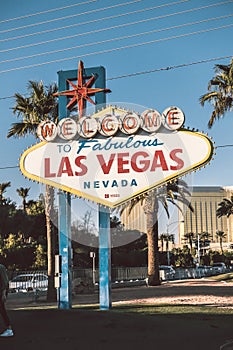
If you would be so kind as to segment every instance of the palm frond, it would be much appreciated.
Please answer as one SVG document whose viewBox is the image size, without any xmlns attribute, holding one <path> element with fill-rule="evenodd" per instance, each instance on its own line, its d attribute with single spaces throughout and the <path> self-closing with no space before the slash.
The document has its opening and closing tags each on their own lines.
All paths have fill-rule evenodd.
<svg viewBox="0 0 233 350">
<path fill-rule="evenodd" d="M 233 104 L 233 88 L 232 90 L 233 82 L 233 58 L 229 65 L 223 65 L 219 64 L 215 65 L 215 69 L 216 75 L 209 81 L 208 86 L 208 92 L 200 97 L 199 101 L 202 106 L 207 102 L 213 105 L 213 110 L 211 114 L 210 119 L 208 123 L 208 127 L 211 128 L 216 120 L 224 116 L 228 112 L 232 110 Z"/>
<path fill-rule="evenodd" d="M 13 123 L 11 127 L 8 132 L 7 137 L 8 138 L 13 137 L 11 136 L 18 137 L 24 137 L 30 134 L 35 134 L 36 130 L 38 124 L 28 124 L 23 122 L 19 123 L 21 122 L 17 123 Z"/>
</svg>

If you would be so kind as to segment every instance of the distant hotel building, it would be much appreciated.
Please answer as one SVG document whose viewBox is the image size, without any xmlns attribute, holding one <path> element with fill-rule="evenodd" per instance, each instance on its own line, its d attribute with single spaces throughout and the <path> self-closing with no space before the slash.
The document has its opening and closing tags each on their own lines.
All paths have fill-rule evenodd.
<svg viewBox="0 0 233 350">
<path fill-rule="evenodd" d="M 214 186 L 206 187 L 200 187 L 198 186 L 193 188 L 191 199 L 191 203 L 194 209 L 193 214 L 190 210 L 186 210 L 183 218 L 184 222 L 183 224 L 180 224 L 179 231 L 179 237 L 178 241 L 179 245 L 182 245 L 184 241 L 184 234 L 187 233 L 192 232 L 196 235 L 198 234 L 200 235 L 204 232 L 208 232 L 211 244 L 211 248 L 219 248 L 219 244 L 216 235 L 216 230 L 222 231 L 226 234 L 226 238 L 224 240 L 224 245 L 223 245 L 225 249 L 229 248 L 229 243 L 233 242 L 233 217 L 231 216 L 228 218 L 225 216 L 217 219 L 216 212 L 219 203 L 225 198 L 230 198 L 233 193 L 233 186 L 225 187 Z M 182 220 L 182 217 L 179 218 Z"/>
<path fill-rule="evenodd" d="M 184 213 L 184 217 L 179 211 L 178 218 L 179 223 L 177 229 L 178 232 L 172 232 L 176 234 L 176 246 L 183 246 L 185 243 L 185 239 L 184 235 L 187 233 L 193 232 L 196 237 L 204 232 L 208 232 L 210 241 L 210 248 L 219 250 L 220 246 L 216 236 L 216 230 L 224 231 L 226 237 L 223 241 L 223 249 L 229 249 L 231 244 L 233 244 L 233 215 L 228 218 L 225 216 L 217 219 L 216 211 L 220 202 L 225 198 L 230 198 L 233 193 L 233 186 L 226 187 L 212 186 L 207 187 L 205 186 L 201 187 L 197 186 L 192 188 L 191 203 L 194 209 L 193 214 L 189 209 L 185 208 Z M 145 215 L 141 206 L 142 205 L 137 205 L 132 211 L 129 216 L 126 210 L 121 217 L 121 220 L 127 229 L 137 229 L 142 232 L 146 232 L 146 224 Z"/>
</svg>

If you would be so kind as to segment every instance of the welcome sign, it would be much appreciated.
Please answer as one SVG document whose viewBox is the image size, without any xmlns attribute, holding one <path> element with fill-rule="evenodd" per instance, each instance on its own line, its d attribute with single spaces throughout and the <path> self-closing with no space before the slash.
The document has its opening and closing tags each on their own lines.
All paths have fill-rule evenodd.
<svg viewBox="0 0 233 350">
<path fill-rule="evenodd" d="M 111 106 L 90 117 L 81 118 L 77 121 L 71 118 L 64 118 L 56 125 L 50 122 L 45 122 L 38 126 L 38 135 L 43 141 L 24 152 L 20 161 L 20 168 L 24 175 L 32 179 L 58 188 L 76 195 L 110 207 L 115 207 L 147 191 L 162 185 L 168 181 L 184 175 L 204 165 L 210 161 L 213 151 L 212 141 L 204 134 L 181 128 L 184 121 L 184 115 L 178 107 L 169 107 L 161 115 L 155 110 L 148 110 L 140 115 Z"/>
</svg>

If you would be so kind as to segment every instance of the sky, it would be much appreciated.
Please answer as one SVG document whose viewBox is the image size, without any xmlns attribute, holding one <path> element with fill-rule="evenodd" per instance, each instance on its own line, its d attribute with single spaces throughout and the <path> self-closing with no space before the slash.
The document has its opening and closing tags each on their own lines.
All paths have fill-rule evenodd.
<svg viewBox="0 0 233 350">
<path fill-rule="evenodd" d="M 233 56 L 232 40 L 233 34 L 233 1 L 201 0 L 174 1 L 170 0 L 134 0 L 128 1 L 116 0 L 68 1 L 58 0 L 43 1 L 30 0 L 8 0 L 1 5 L 0 24 L 0 99 L 1 118 L 0 139 L 1 150 L 0 155 L 0 183 L 11 181 L 11 186 L 5 195 L 20 204 L 16 189 L 20 187 L 30 187 L 29 199 L 37 199 L 44 186 L 25 179 L 18 167 L 20 157 L 24 150 L 34 144 L 35 140 L 32 136 L 20 139 L 7 139 L 6 135 L 12 123 L 18 121 L 12 111 L 15 101 L 13 97 L 16 92 L 27 95 L 28 80 L 43 81 L 45 85 L 58 81 L 57 71 L 75 69 L 81 59 L 86 67 L 104 66 L 106 70 L 107 86 L 112 92 L 107 95 L 107 103 L 130 103 L 156 109 L 161 112 L 169 106 L 177 106 L 182 109 L 186 116 L 185 126 L 208 133 L 216 146 L 215 155 L 209 165 L 189 177 L 192 186 L 233 186 L 232 147 L 219 147 L 233 144 L 232 134 L 233 119 L 229 112 L 210 129 L 207 125 L 212 110 L 211 106 L 202 107 L 199 102 L 200 96 L 207 92 L 208 81 L 215 75 L 214 64 L 228 64 Z"/>
</svg>

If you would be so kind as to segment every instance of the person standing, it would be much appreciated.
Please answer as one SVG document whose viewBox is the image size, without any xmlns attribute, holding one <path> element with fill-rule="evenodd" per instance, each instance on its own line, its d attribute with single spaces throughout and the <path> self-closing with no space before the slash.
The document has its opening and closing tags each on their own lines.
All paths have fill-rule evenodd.
<svg viewBox="0 0 233 350">
<path fill-rule="evenodd" d="M 4 324 L 6 327 L 5 331 L 4 332 L 0 334 L 0 337 L 11 337 L 14 335 L 10 321 L 10 320 L 7 313 L 6 308 L 5 306 L 8 292 L 9 286 L 9 281 L 6 267 L 2 264 L 0 264 L 0 314 L 2 317 Z"/>
</svg>

